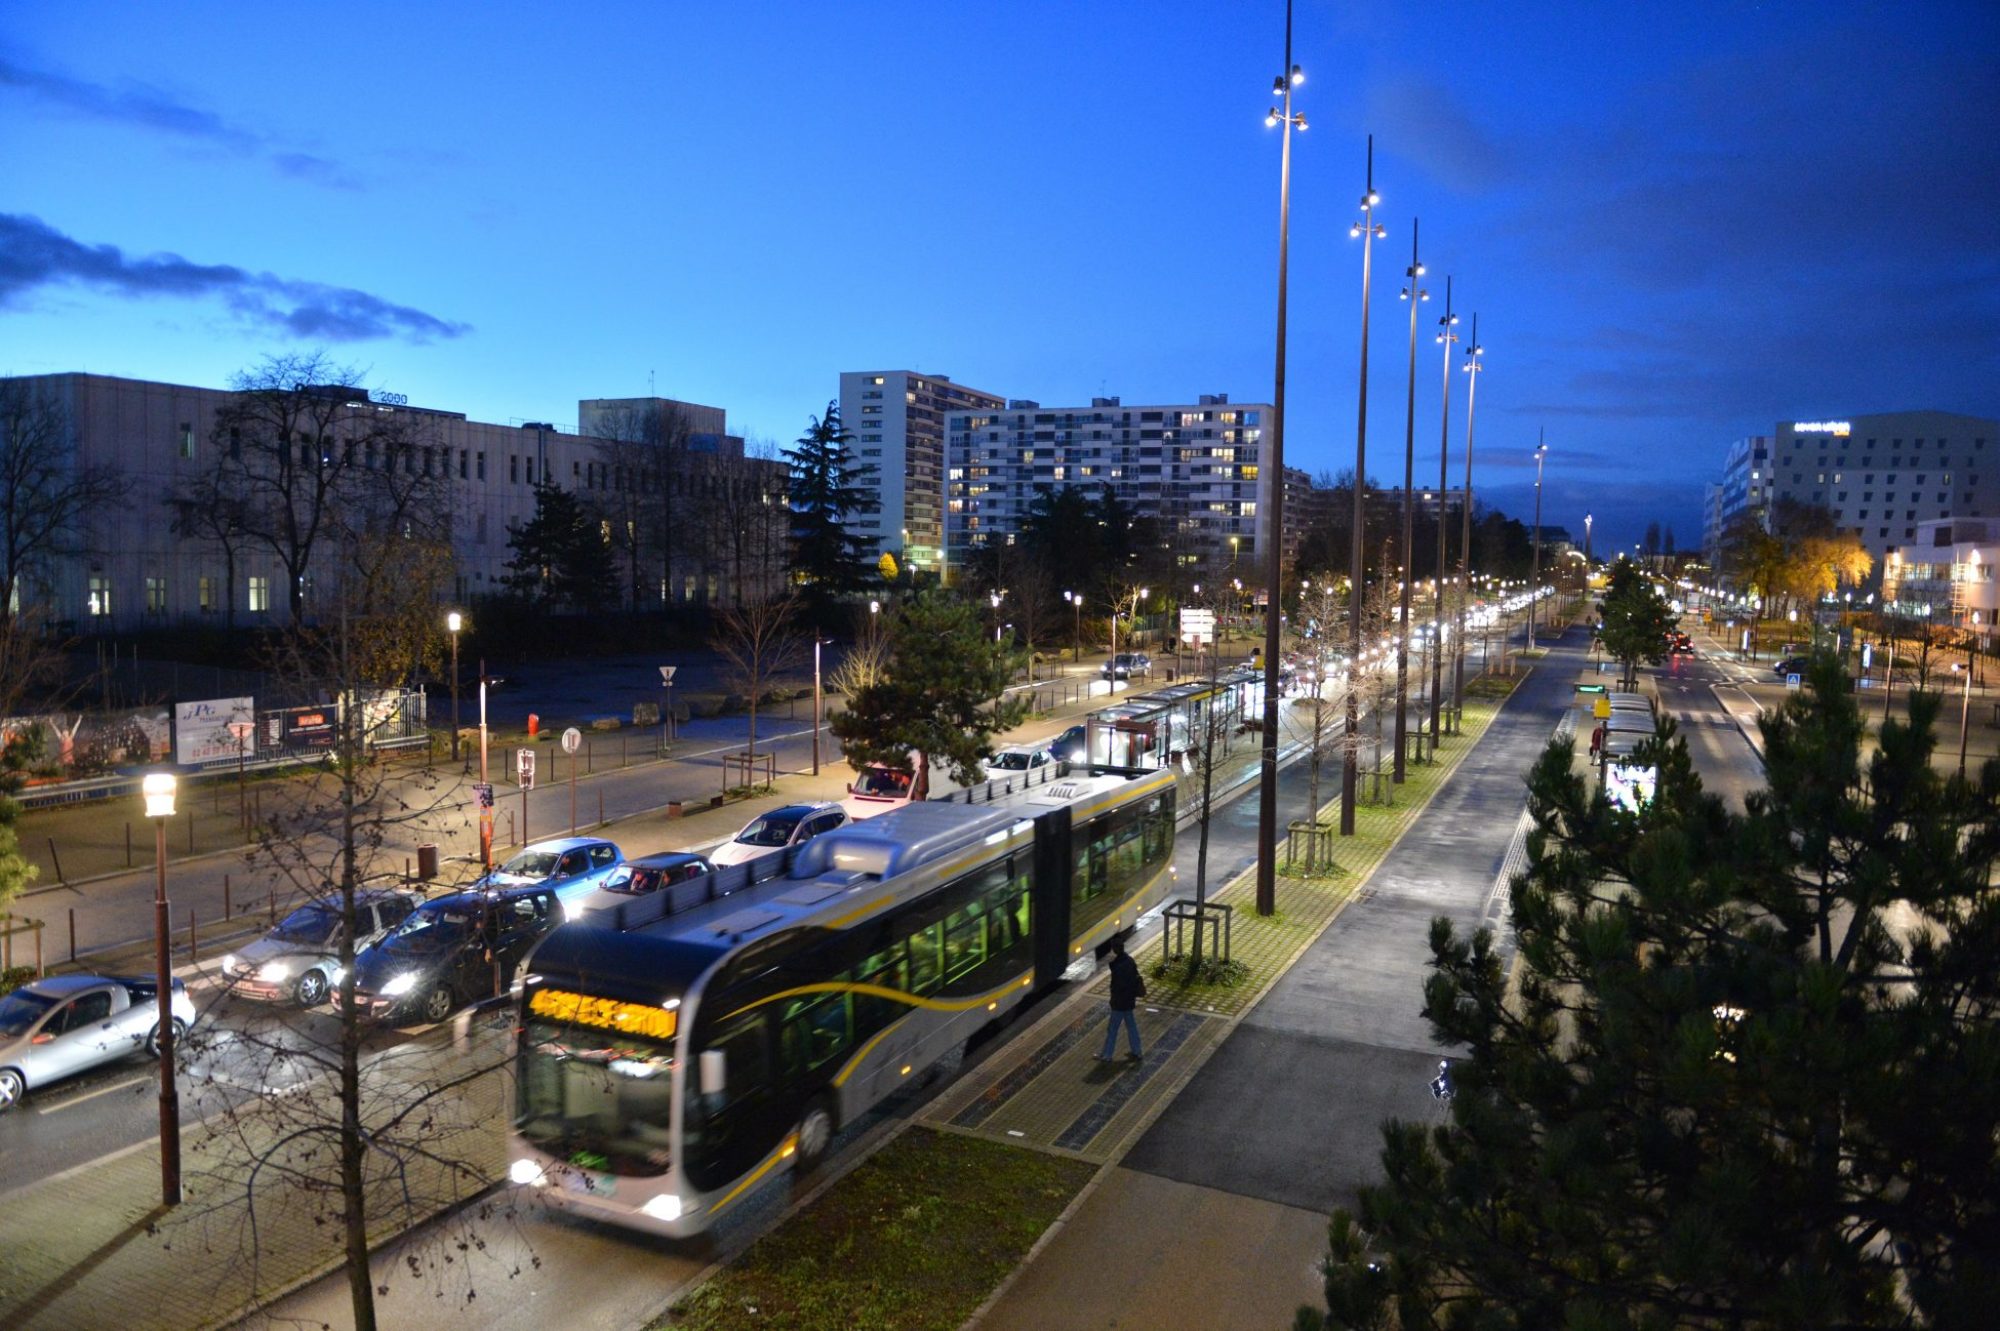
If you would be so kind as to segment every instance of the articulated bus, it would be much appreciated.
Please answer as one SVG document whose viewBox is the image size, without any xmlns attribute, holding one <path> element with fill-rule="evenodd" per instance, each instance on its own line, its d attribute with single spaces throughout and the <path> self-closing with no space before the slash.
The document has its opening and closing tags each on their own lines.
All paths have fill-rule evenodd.
<svg viewBox="0 0 2000 1331">
<path fill-rule="evenodd" d="M 1166 897 L 1176 814 L 1172 773 L 1093 770 L 985 803 L 924 802 L 811 839 L 779 876 L 755 882 L 738 865 L 558 926 L 523 967 L 511 1180 L 574 1212 L 676 1238 L 701 1233 L 770 1176 L 816 1164 L 839 1128 L 946 1056 Z"/>
</svg>

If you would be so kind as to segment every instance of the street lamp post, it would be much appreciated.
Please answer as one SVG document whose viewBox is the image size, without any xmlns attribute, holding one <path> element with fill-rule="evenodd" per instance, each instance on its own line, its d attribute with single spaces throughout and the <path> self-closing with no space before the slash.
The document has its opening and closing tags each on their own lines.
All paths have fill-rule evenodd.
<svg viewBox="0 0 2000 1331">
<path fill-rule="evenodd" d="M 1445 311 L 1438 321 L 1440 328 L 1435 340 L 1442 346 L 1442 373 L 1440 471 L 1437 519 L 1437 558 L 1434 603 L 1434 635 L 1430 705 L 1430 725 L 1433 750 L 1439 741 L 1445 640 L 1445 614 L 1447 543 L 1449 413 L 1452 347 L 1458 339 L 1454 329 L 1458 321 L 1452 310 L 1452 278 L 1448 274 Z"/>
<path fill-rule="evenodd" d="M 1065 601 L 1073 605 L 1074 617 L 1073 661 L 1080 664 L 1080 619 L 1083 600 L 1082 596 L 1066 589 L 1063 594 Z"/>
<path fill-rule="evenodd" d="M 1535 455 L 1537 470 L 1535 489 L 1535 511 L 1531 562 L 1532 566 L 1529 594 L 1528 635 L 1527 647 L 1534 648 L 1536 640 L 1536 608 L 1540 588 L 1539 579 L 1539 554 L 1541 541 L 1540 520 L 1542 492 L 1543 466 L 1547 451 L 1545 440 L 1538 437 L 1538 445 Z"/>
<path fill-rule="evenodd" d="M 1350 227 L 1350 235 L 1364 239 L 1363 257 L 1358 412 L 1350 562 L 1349 633 L 1350 662 L 1359 664 L 1362 654 L 1365 586 L 1365 465 L 1369 345 L 1369 303 L 1372 266 L 1372 241 L 1386 233 L 1371 211 L 1380 200 L 1372 185 L 1372 133 L 1367 140 L 1367 167 L 1365 189 L 1360 201 L 1360 218 Z M 1343 795 L 1339 834 L 1347 836 L 1355 833 L 1360 720 L 1358 691 L 1351 681 L 1346 696 L 1342 775 Z M 1275 732 L 1276 714 L 1274 694 L 1277 664 L 1275 659 L 1267 663 L 1267 724 Z M 1275 641 L 1270 649 L 1275 657 Z"/>
<path fill-rule="evenodd" d="M 175 814 L 176 777 L 170 773 L 151 773 L 142 782 L 145 816 L 155 823 L 156 838 L 155 946 L 157 1005 L 155 1045 L 158 1055 L 159 1089 L 158 1093 L 163 1205 L 171 1208 L 181 1203 L 179 1107 L 175 1067 L 175 1039 L 169 945 L 170 907 L 166 892 L 166 826 Z"/>
<path fill-rule="evenodd" d="M 1586 538 L 1584 549 L 1584 555 L 1586 586 L 1589 575 L 1590 565 L 1591 535 L 1594 515 L 1587 513 L 1584 520 L 1585 524 Z"/>
<path fill-rule="evenodd" d="M 1962 695 L 1960 742 L 1958 760 L 1958 775 L 1962 780 L 1966 770 L 1970 689 L 1972 680 L 1972 674 L 1969 658 L 1967 663 L 1954 663 L 1954 669 L 1963 672 L 1965 679 Z"/>
<path fill-rule="evenodd" d="M 1282 572 L 1283 433 L 1285 412 L 1289 209 L 1289 189 L 1292 131 L 1307 129 L 1305 117 L 1292 111 L 1292 89 L 1304 81 L 1302 69 L 1292 61 L 1293 5 L 1286 0 L 1284 60 L 1272 90 L 1282 101 L 1267 114 L 1267 127 L 1283 126 L 1281 137 L 1281 174 L 1273 405 L 1267 465 L 1271 481 L 1268 511 L 1262 527 L 1267 534 L 1266 584 L 1274 597 L 1280 588 Z M 1255 906 L 1258 915 L 1274 914 L 1278 784 L 1277 760 L 1279 620 L 1275 604 L 1266 616 L 1263 724 L 1261 734 L 1258 843 Z"/>
<path fill-rule="evenodd" d="M 1401 295 L 1410 304 L 1408 396 L 1406 406 L 1406 441 L 1403 492 L 1402 535 L 1400 551 L 1403 574 L 1400 587 L 1397 668 L 1397 700 L 1395 720 L 1395 752 L 1392 781 L 1400 785 L 1406 778 L 1408 687 L 1412 586 L 1415 571 L 1412 552 L 1414 508 L 1413 477 L 1414 453 L 1414 399 L 1415 391 L 1418 306 L 1429 297 L 1417 280 L 1426 272 L 1418 256 L 1418 220 L 1412 219 L 1412 263 L 1406 271 L 1408 282 Z"/>
<path fill-rule="evenodd" d="M 490 874 L 492 866 L 492 845 L 494 812 L 488 773 L 489 738 L 487 720 L 487 676 L 483 658 L 480 662 L 479 702 L 479 784 L 481 788 L 479 830 L 482 874 Z"/>
<path fill-rule="evenodd" d="M 1477 335 L 1477 312 L 1472 317 L 1470 342 L 1463 367 L 1468 374 L 1467 423 L 1464 464 L 1460 561 L 1461 585 L 1469 593 L 1470 578 L 1469 559 L 1473 495 L 1472 472 L 1477 374 L 1483 367 L 1483 350 Z M 1468 596 L 1462 595 L 1459 609 L 1454 705 L 1462 725 L 1465 690 L 1465 626 Z"/>
<path fill-rule="evenodd" d="M 822 691 L 821 654 L 824 639 L 816 627 L 814 633 L 814 718 L 812 752 L 812 771 L 815 776 L 819 775 L 821 759 Z"/>
<path fill-rule="evenodd" d="M 451 637 L 452 746 L 451 744 L 451 759 L 458 762 L 460 755 L 459 670 L 458 662 L 459 637 L 462 626 L 462 616 L 458 611 L 452 611 L 447 614 L 447 627 Z"/>
</svg>

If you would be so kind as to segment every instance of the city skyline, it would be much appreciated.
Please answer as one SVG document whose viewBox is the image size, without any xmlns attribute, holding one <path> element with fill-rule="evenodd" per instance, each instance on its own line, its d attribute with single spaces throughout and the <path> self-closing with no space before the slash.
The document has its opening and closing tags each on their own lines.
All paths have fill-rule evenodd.
<svg viewBox="0 0 2000 1331">
<path fill-rule="evenodd" d="M 0 374 L 84 371 L 215 387 L 268 352 L 323 346 L 378 387 L 482 420 L 568 420 L 578 398 L 653 393 L 726 407 L 733 432 L 786 445 L 838 393 L 840 372 L 901 367 L 1044 403 L 1270 397 L 1278 142 L 1261 122 L 1281 54 L 1282 8 L 1028 4 L 935 12 L 906 5 L 575 17 L 520 7 L 485 11 L 475 32 L 450 11 L 348 7 L 342 29 L 307 35 L 242 25 L 217 5 L 151 13 L 88 5 L 21 13 L 0 48 L 0 148 L 14 167 L 0 199 Z M 1418 15 L 1301 3 L 1295 45 L 1310 132 L 1294 144 L 1288 464 L 1320 474 L 1353 465 L 1360 256 L 1347 236 L 1373 131 L 1384 249 L 1377 257 L 1369 473 L 1398 485 L 1408 316 L 1394 305 L 1417 215 L 1433 301 L 1419 316 L 1417 478 L 1435 469 L 1442 279 L 1487 346 L 1474 457 L 1480 498 L 1527 519 L 1537 430 L 1550 441 L 1543 521 L 1577 531 L 1592 511 L 1599 553 L 1631 545 L 1652 520 L 1699 545 L 1702 483 L 1719 477 L 1728 443 L 1786 420 L 1927 408 L 1993 416 L 2000 247 L 1988 219 L 2000 154 L 1973 126 L 1995 94 L 1995 15 L 1969 3 L 1924 8 L 1695 6 L 1664 19 L 1561 4 L 1426 23 Z M 1466 431 L 1461 383 L 1449 428 L 1455 475 Z"/>
</svg>

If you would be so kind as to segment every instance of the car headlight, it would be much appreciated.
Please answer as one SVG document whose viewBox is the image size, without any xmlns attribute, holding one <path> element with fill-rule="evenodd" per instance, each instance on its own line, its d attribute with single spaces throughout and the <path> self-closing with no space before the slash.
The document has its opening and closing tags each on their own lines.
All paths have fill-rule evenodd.
<svg viewBox="0 0 2000 1331">
<path fill-rule="evenodd" d="M 346 973 L 343 967 L 337 965 L 333 965 L 328 968 L 328 980 L 330 988 L 338 988 L 341 984 Z"/>
<path fill-rule="evenodd" d="M 390 979 L 379 992 L 386 997 L 398 997 L 408 994 L 415 986 L 418 978 L 416 972 L 405 972 Z"/>
<path fill-rule="evenodd" d="M 681 1217 L 683 1209 L 682 1199 L 677 1194 L 661 1194 L 650 1199 L 639 1208 L 644 1214 L 663 1221 L 675 1221 Z"/>
<path fill-rule="evenodd" d="M 224 975 L 235 974 L 239 969 L 239 962 L 234 953 L 224 955 L 221 961 L 221 968 Z"/>
<path fill-rule="evenodd" d="M 281 983 L 291 977 L 293 964 L 284 960 L 274 960 L 264 964 L 257 972 L 257 976 L 260 980 L 271 983 Z"/>
<path fill-rule="evenodd" d="M 545 1171 L 535 1160 L 522 1158 L 512 1162 L 509 1171 L 509 1177 L 514 1184 L 524 1186 L 544 1186 L 547 1180 Z"/>
</svg>

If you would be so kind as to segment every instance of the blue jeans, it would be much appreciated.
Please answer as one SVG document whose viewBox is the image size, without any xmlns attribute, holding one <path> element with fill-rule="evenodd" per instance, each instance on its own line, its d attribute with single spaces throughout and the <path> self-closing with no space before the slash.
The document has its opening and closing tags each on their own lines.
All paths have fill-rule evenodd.
<svg viewBox="0 0 2000 1331">
<path fill-rule="evenodd" d="M 1101 1058 L 1109 1060 L 1114 1052 L 1118 1033 L 1121 1027 L 1127 1032 L 1129 1049 L 1134 1058 L 1141 1057 L 1141 1043 L 1135 1011 L 1131 1010 L 1120 1011 L 1114 1010 L 1110 1012 Z"/>
</svg>

